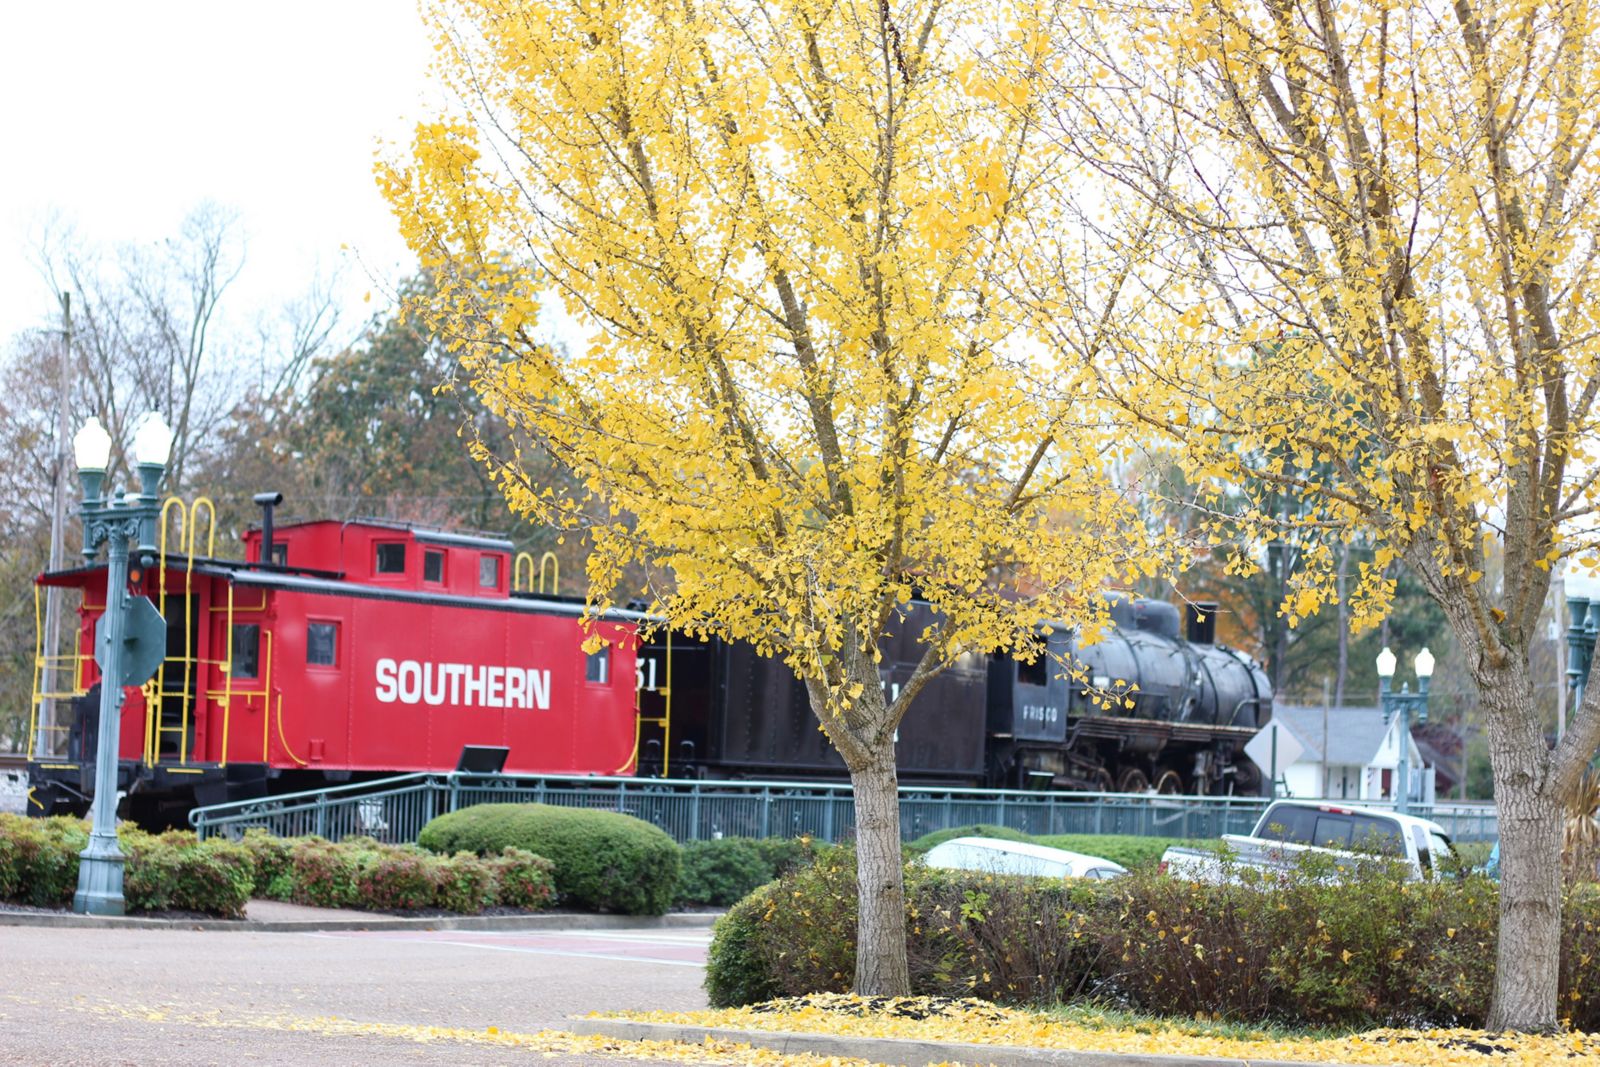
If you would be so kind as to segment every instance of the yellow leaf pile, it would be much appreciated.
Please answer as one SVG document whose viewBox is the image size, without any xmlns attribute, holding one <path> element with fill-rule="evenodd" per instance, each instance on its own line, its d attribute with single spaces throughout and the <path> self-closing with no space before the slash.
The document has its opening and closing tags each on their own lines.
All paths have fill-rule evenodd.
<svg viewBox="0 0 1600 1067">
<path fill-rule="evenodd" d="M 719 1011 L 626 1013 L 613 1016 L 636 1020 L 755 1031 L 838 1034 L 852 1036 L 1123 1053 L 1207 1056 L 1248 1060 L 1272 1059 L 1316 1063 L 1427 1065 L 1431 1067 L 1463 1067 L 1505 1061 L 1528 1065 L 1577 1063 L 1600 1055 L 1600 1035 L 1573 1033 L 1556 1035 L 1496 1034 L 1466 1030 L 1376 1030 L 1341 1038 L 1282 1040 L 1262 1035 L 1256 1040 L 1206 1035 L 1178 1025 L 1144 1024 L 1127 1028 L 1068 1024 L 1038 1013 L 1005 1009 L 979 1001 L 950 1001 L 931 998 L 876 998 L 872 1001 L 848 995 L 818 995 Z"/>
</svg>

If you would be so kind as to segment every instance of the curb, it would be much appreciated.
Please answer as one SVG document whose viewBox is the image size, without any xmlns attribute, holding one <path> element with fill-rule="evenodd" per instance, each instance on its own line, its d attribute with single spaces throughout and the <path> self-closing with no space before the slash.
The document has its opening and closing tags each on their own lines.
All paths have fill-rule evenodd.
<svg viewBox="0 0 1600 1067">
<path fill-rule="evenodd" d="M 718 914 L 691 913 L 648 916 L 561 914 L 513 916 L 444 916 L 420 918 L 383 917 L 298 920 L 265 920 L 173 919 L 0 911 L 0 926 L 114 929 L 169 929 L 266 933 L 290 932 L 476 930 L 572 930 L 709 929 Z"/>
<path fill-rule="evenodd" d="M 673 1041 L 700 1045 L 709 1040 L 734 1042 L 781 1053 L 853 1058 L 896 1067 L 919 1067 L 942 1063 L 984 1064 L 996 1067 L 1312 1067 L 1305 1061 L 1290 1061 L 1105 1052 L 1016 1046 L 992 1046 L 983 1044 L 732 1029 L 608 1019 L 570 1019 L 567 1029 L 581 1036 L 600 1036 L 623 1040 Z"/>
</svg>

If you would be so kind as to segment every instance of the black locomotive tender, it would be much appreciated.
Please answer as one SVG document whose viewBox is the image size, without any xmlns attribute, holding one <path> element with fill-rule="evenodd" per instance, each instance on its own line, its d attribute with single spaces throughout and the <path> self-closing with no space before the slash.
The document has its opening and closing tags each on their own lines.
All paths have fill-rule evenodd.
<svg viewBox="0 0 1600 1067">
<path fill-rule="evenodd" d="M 1166 602 L 1111 594 L 1111 626 L 1099 643 L 1077 648 L 1073 633 L 1061 628 L 1047 638 L 1048 655 L 1027 664 L 1005 656 L 969 656 L 948 668 L 924 688 L 900 726 L 897 743 L 899 774 L 904 782 L 1006 788 L 1256 795 L 1264 783 L 1241 748 L 1271 717 L 1272 690 L 1264 673 L 1249 655 L 1215 643 L 1215 604 L 1194 604 L 1183 636 L 1178 608 Z M 673 637 L 659 636 L 639 649 L 641 739 L 638 773 L 645 776 L 780 779 L 844 776 L 844 763 L 819 729 L 803 686 L 782 662 L 761 656 L 747 645 Z M 914 637 L 932 618 L 928 606 L 915 604 L 897 633 L 885 640 L 880 671 L 891 699 L 910 676 L 921 650 Z M 1120 699 L 1096 704 L 1095 693 L 1125 695 L 1132 707 Z M 1075 663 L 1084 680 L 1069 680 L 1064 663 Z"/>
</svg>

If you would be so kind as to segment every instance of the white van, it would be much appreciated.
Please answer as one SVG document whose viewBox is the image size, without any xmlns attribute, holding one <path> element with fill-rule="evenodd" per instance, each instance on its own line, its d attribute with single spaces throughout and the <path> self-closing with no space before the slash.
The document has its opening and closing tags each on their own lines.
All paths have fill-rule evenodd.
<svg viewBox="0 0 1600 1067">
<path fill-rule="evenodd" d="M 943 842 L 928 851 L 923 858 L 924 863 L 933 868 L 1056 878 L 1072 877 L 1110 879 L 1126 873 L 1126 868 L 1106 859 L 1026 842 L 980 837 L 962 837 Z"/>
</svg>

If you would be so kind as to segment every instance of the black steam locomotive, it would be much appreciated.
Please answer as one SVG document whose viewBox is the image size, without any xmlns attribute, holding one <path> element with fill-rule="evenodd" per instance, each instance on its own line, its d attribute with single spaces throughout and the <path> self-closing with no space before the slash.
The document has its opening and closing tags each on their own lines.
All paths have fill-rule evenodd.
<svg viewBox="0 0 1600 1067">
<path fill-rule="evenodd" d="M 1047 654 L 1028 664 L 1006 656 L 965 656 L 924 687 L 901 724 L 896 744 L 901 781 L 1014 788 L 1255 795 L 1263 779 L 1241 748 L 1271 718 L 1272 692 L 1265 674 L 1248 655 L 1215 643 L 1214 605 L 1195 605 L 1183 635 L 1179 610 L 1169 603 L 1114 594 L 1109 599 L 1112 625 L 1098 643 L 1079 645 L 1073 633 L 1061 628 L 1047 638 Z M 639 774 L 675 777 L 760 778 L 843 777 L 844 764 L 821 732 L 802 684 L 785 665 L 738 644 L 674 636 L 659 635 L 639 649 L 641 738 Z M 922 604 L 884 644 L 880 673 L 891 700 L 909 677 L 922 651 L 914 637 L 932 617 Z"/>
</svg>

